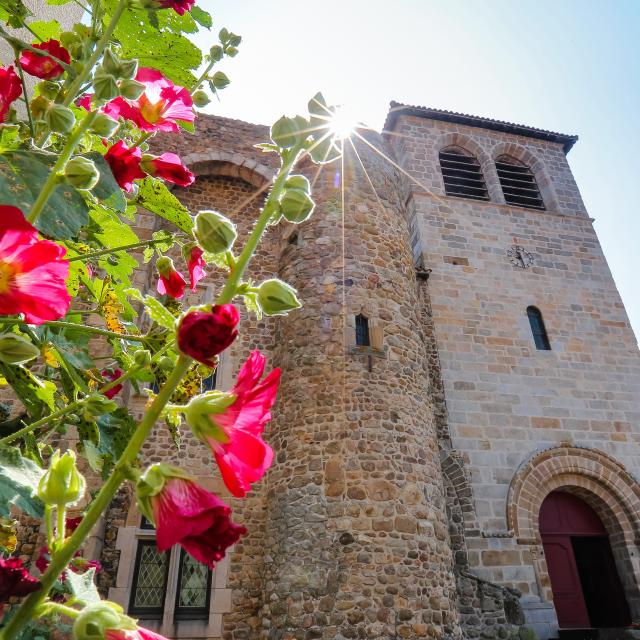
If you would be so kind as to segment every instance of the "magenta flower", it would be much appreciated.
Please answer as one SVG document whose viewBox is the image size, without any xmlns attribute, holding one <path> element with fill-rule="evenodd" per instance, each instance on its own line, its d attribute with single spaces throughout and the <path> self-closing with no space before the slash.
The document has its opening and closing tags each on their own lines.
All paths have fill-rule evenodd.
<svg viewBox="0 0 640 640">
<path fill-rule="evenodd" d="M 177 341 L 180 351 L 211 368 L 216 366 L 215 356 L 231 345 L 238 335 L 237 327 L 240 317 L 236 307 L 230 303 L 223 305 L 214 305 L 210 312 L 202 311 L 192 311 L 187 313 L 180 322 L 177 333 Z"/>
<path fill-rule="evenodd" d="M 25 72 L 41 79 L 49 80 L 57 78 L 64 73 L 64 69 L 53 57 L 40 55 L 30 50 L 24 50 L 21 55 L 19 60 L 21 65 Z M 50 39 L 49 41 L 41 43 L 35 43 L 30 45 L 35 49 L 46 51 L 54 56 L 59 60 L 67 64 L 71 61 L 69 52 L 62 46 L 58 40 Z"/>
<path fill-rule="evenodd" d="M 114 629 L 107 629 L 105 633 L 105 640 L 168 640 L 167 638 L 148 629 L 142 627 L 138 627 L 134 630 Z"/>
<path fill-rule="evenodd" d="M 130 101 L 120 97 L 114 99 L 103 108 L 104 113 L 116 119 L 122 117 L 133 122 L 140 129 L 144 131 L 158 131 L 179 132 L 178 121 L 193 122 L 196 116 L 193 111 L 191 94 L 186 88 L 175 85 L 166 78 L 157 70 L 150 68 L 140 68 L 137 73 L 136 80 L 146 85 L 146 89 L 136 101 Z"/>
<path fill-rule="evenodd" d="M 66 253 L 66 249 L 60 245 L 51 241 L 38 239 L 37 231 L 24 217 L 18 208 L 11 206 L 0 206 L 0 315 L 24 314 L 26 322 L 38 325 L 50 320 L 55 320 L 65 315 L 69 307 L 71 299 L 67 291 L 65 282 L 69 273 L 69 263 L 62 259 Z"/>
<path fill-rule="evenodd" d="M 213 568 L 224 556 L 227 548 L 235 543 L 246 531 L 245 527 L 235 524 L 231 519 L 231 509 L 218 497 L 201 487 L 179 469 L 165 464 L 156 464 L 149 468 L 139 482 L 137 488 L 137 497 L 143 512 L 151 515 L 156 529 L 156 541 L 159 552 L 163 552 L 178 544 L 196 560 Z"/>
<path fill-rule="evenodd" d="M 170 8 L 174 9 L 177 14 L 182 15 L 187 12 L 190 11 L 195 3 L 195 0 L 156 0 L 157 4 L 159 4 L 160 8 Z"/>
<path fill-rule="evenodd" d="M 12 66 L 5 68 L 0 66 L 0 123 L 4 122 L 7 114 L 11 105 L 22 93 L 22 88 L 20 80 Z"/>
<path fill-rule="evenodd" d="M 113 370 L 104 370 L 100 373 L 107 381 L 111 382 L 121 377 L 123 374 L 122 370 L 117 368 Z M 110 389 L 103 394 L 110 400 L 118 394 L 123 388 L 123 384 L 119 383 Z"/>
<path fill-rule="evenodd" d="M 16 557 L 10 557 L 5 559 L 0 558 L 0 603 L 4 603 L 12 597 L 23 597 L 39 589 L 41 584 L 39 580 L 30 575 L 24 566 L 22 560 Z"/>
<path fill-rule="evenodd" d="M 157 284 L 157 291 L 162 295 L 169 295 L 176 299 L 181 298 L 184 294 L 186 283 L 183 276 L 175 268 L 172 259 L 164 256 L 158 259 L 156 264 L 159 274 L 159 278 Z"/>
<path fill-rule="evenodd" d="M 136 147 L 128 148 L 121 139 L 109 148 L 104 157 L 110 167 L 114 177 L 119 186 L 127 192 L 131 192 L 133 187 L 133 181 L 137 179 L 144 178 L 145 174 L 140 167 L 140 163 L 142 156 L 140 148 Z"/>
<path fill-rule="evenodd" d="M 140 167 L 148 174 L 165 180 L 182 187 L 186 187 L 192 184 L 195 180 L 195 176 L 182 162 L 180 158 L 176 153 L 166 152 L 159 156 L 147 155 L 143 156 Z"/>
<path fill-rule="evenodd" d="M 195 292 L 199 281 L 206 277 L 206 270 L 205 272 L 206 263 L 203 257 L 203 250 L 197 246 L 193 246 L 189 252 L 187 264 L 190 278 L 190 287 L 191 291 Z"/>
<path fill-rule="evenodd" d="M 235 497 L 244 497 L 254 483 L 262 477 L 273 461 L 273 451 L 261 438 L 265 425 L 271 418 L 270 409 L 274 403 L 281 374 L 280 369 L 274 369 L 261 381 L 267 359 L 256 349 L 251 354 L 239 373 L 236 385 L 228 394 L 212 392 L 193 398 L 187 406 L 185 413 L 186 419 L 196 436 L 208 443 L 212 450 L 226 486 Z"/>
</svg>

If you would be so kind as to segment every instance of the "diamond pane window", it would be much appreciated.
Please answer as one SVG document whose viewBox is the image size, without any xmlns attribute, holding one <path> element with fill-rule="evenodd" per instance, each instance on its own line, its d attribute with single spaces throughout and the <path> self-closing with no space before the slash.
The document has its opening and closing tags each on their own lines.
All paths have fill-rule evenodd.
<svg viewBox="0 0 640 640">
<path fill-rule="evenodd" d="M 479 162 L 475 157 L 465 150 L 459 147 L 449 147 L 440 151 L 439 157 L 446 195 L 479 200 L 490 200 Z"/>
<path fill-rule="evenodd" d="M 136 615 L 148 617 L 161 617 L 163 612 L 166 588 L 169 555 L 165 553 L 159 553 L 156 546 L 155 540 L 139 540 L 136 557 L 133 582 L 129 612 Z"/>
<path fill-rule="evenodd" d="M 544 203 L 541 196 L 538 186 L 531 170 L 519 161 L 509 156 L 503 155 L 496 159 L 496 168 L 506 203 L 523 207 L 539 209 L 545 209 Z"/>
<path fill-rule="evenodd" d="M 183 619 L 209 618 L 209 610 L 211 579 L 211 569 L 195 560 L 183 551 L 181 551 L 176 606 L 176 617 Z"/>
</svg>

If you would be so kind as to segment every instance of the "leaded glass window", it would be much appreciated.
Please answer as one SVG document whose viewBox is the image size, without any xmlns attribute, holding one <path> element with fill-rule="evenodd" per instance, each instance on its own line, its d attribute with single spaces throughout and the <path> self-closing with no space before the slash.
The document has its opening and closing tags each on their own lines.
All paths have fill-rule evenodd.
<svg viewBox="0 0 640 640">
<path fill-rule="evenodd" d="M 181 550 L 176 603 L 176 617 L 184 619 L 209 618 L 209 604 L 211 580 L 211 570 Z"/>
<path fill-rule="evenodd" d="M 150 617 L 161 617 L 164 606 L 169 558 L 169 554 L 158 552 L 155 540 L 139 540 L 135 564 L 134 576 L 129 611 L 135 615 Z"/>
</svg>

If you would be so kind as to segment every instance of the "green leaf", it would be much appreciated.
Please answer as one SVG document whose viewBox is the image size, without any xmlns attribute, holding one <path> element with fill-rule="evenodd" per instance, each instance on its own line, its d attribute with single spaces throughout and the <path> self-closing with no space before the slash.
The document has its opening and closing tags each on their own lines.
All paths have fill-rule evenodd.
<svg viewBox="0 0 640 640">
<path fill-rule="evenodd" d="M 61 26 L 57 20 L 52 20 L 47 22 L 43 21 L 38 21 L 30 22 L 29 25 L 30 30 L 36 34 L 41 40 L 45 42 L 51 39 L 59 39 L 61 31 Z"/>
<path fill-rule="evenodd" d="M 3 204 L 16 206 L 27 215 L 45 183 L 58 156 L 52 154 L 30 151 L 12 151 L 0 156 L 0 191 L 3 195 Z M 35 225 L 42 233 L 56 239 L 72 239 L 88 221 L 87 206 L 80 193 L 67 184 L 61 183 L 55 187 Z"/>
<path fill-rule="evenodd" d="M 139 192 L 136 200 L 139 205 L 172 223 L 190 235 L 194 225 L 193 219 L 187 208 L 167 189 L 163 182 L 148 177 L 139 183 Z"/>
<path fill-rule="evenodd" d="M 80 575 L 72 571 L 67 571 L 67 577 L 66 581 L 76 601 L 86 606 L 99 603 L 101 599 L 95 584 L 94 580 L 96 569 L 94 566 Z"/>
<path fill-rule="evenodd" d="M 92 152 L 83 155 L 94 162 L 100 173 L 100 178 L 96 186 L 92 189 L 92 193 L 98 198 L 103 205 L 119 212 L 125 212 L 127 205 L 127 201 L 122 190 L 116 181 L 110 168 L 103 155 L 98 152 Z"/>
<path fill-rule="evenodd" d="M 10 512 L 10 506 L 15 505 L 31 516 L 42 517 L 44 512 L 43 503 L 34 495 L 44 471 L 32 461 L 22 456 L 17 448 L 13 447 L 0 446 L 0 515 L 8 516 Z"/>
<path fill-rule="evenodd" d="M 211 29 L 213 23 L 212 18 L 210 14 L 199 7 L 194 5 L 191 10 L 191 14 L 194 19 L 202 26 L 208 29 Z"/>
<path fill-rule="evenodd" d="M 16 149 L 20 146 L 19 131 L 19 126 L 4 124 L 0 130 L 0 155 Z"/>
<path fill-rule="evenodd" d="M 98 450 L 103 460 L 102 469 L 102 474 L 103 478 L 107 476 L 113 465 L 113 461 L 119 458 L 126 447 L 133 433 L 138 426 L 125 407 L 123 407 L 110 414 L 105 414 L 99 417 L 97 421 L 100 432 L 100 443 Z"/>
<path fill-rule="evenodd" d="M 175 318 L 167 308 L 157 299 L 149 295 L 143 297 L 137 289 L 127 289 L 126 293 L 133 298 L 143 303 L 147 312 L 151 318 L 161 326 L 172 331 L 175 327 Z"/>
<path fill-rule="evenodd" d="M 159 242 L 151 246 L 147 246 L 144 250 L 143 257 L 143 263 L 148 263 L 156 252 L 157 251 L 162 254 L 168 252 L 174 244 L 174 240 L 172 235 L 166 231 L 163 230 L 157 231 L 152 234 L 152 240 L 163 240 L 163 242 Z"/>
<path fill-rule="evenodd" d="M 33 416 L 40 417 L 44 412 L 44 407 L 54 410 L 54 396 L 56 391 L 56 387 L 52 382 L 41 380 L 23 366 L 2 365 L 0 367 L 0 371 L 6 379 L 27 409 Z"/>
<path fill-rule="evenodd" d="M 26 18 L 34 14 L 23 4 L 22 0 L 0 0 L 0 20 L 5 21 L 12 27 L 16 28 L 20 28 L 23 24 Z"/>
</svg>

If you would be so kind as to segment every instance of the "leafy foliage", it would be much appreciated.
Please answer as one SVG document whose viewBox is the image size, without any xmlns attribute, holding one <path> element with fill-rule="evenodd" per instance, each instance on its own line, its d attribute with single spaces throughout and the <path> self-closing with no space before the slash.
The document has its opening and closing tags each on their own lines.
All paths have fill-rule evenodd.
<svg viewBox="0 0 640 640">
<path fill-rule="evenodd" d="M 33 494 L 44 471 L 32 461 L 22 456 L 17 448 L 1 446 L 0 451 L 0 515 L 9 516 L 11 505 L 15 505 L 31 516 L 42 517 L 43 513 L 43 503 Z"/>
</svg>

